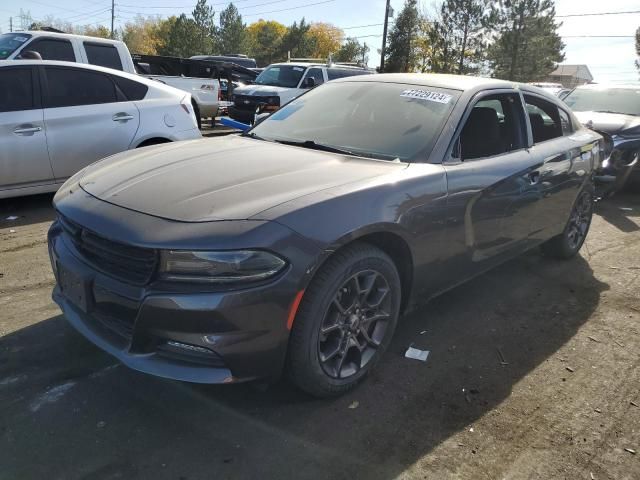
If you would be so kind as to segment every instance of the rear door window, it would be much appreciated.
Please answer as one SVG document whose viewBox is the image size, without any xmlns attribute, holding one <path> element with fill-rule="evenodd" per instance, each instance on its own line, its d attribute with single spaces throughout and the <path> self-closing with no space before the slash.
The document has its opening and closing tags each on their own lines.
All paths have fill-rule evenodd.
<svg viewBox="0 0 640 480">
<path fill-rule="evenodd" d="M 87 56 L 88 62 L 91 64 L 119 70 L 123 70 L 123 69 L 119 53 L 117 49 L 114 45 L 101 43 L 84 42 L 84 46 Z"/>
<path fill-rule="evenodd" d="M 529 95 L 524 95 L 525 103 L 531 126 L 534 143 L 539 143 L 563 136 L 563 127 L 558 107 L 556 105 L 541 98 Z"/>
<path fill-rule="evenodd" d="M 4 68 L 0 70 L 0 112 L 9 112 L 30 110 L 35 108 L 33 81 L 31 68 Z"/>
<path fill-rule="evenodd" d="M 43 60 L 51 60 L 75 62 L 76 60 L 73 48 L 69 40 L 41 38 L 43 39 L 36 39 L 27 45 L 25 47 L 22 51 L 35 51 L 39 53 Z"/>
<path fill-rule="evenodd" d="M 45 71 L 47 83 L 47 93 L 45 97 L 45 108 L 53 108 L 118 102 L 115 86 L 109 75 L 95 72 L 71 68 L 46 67 Z"/>
</svg>

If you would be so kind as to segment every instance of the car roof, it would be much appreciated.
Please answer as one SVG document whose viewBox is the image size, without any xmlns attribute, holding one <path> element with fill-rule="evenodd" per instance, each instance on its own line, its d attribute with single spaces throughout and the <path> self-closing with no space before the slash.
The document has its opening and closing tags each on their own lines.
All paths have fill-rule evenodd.
<svg viewBox="0 0 640 480">
<path fill-rule="evenodd" d="M 35 60 L 26 59 L 22 60 L 4 60 L 0 61 L 0 69 L 12 66 L 31 66 L 35 65 L 71 67 L 81 69 L 106 73 L 130 79 L 148 86 L 155 87 L 161 86 L 165 87 L 166 85 L 154 80 L 148 79 L 140 75 L 133 74 L 122 71 L 85 63 L 45 60 Z"/>
<path fill-rule="evenodd" d="M 99 37 L 80 35 L 68 33 L 51 32 L 47 31 L 35 30 L 27 30 L 25 31 L 13 32 L 13 34 L 27 34 L 31 35 L 35 37 L 40 36 L 44 36 L 52 38 L 69 39 L 69 37 L 77 38 L 84 41 L 104 43 L 115 44 L 121 44 L 122 42 L 118 40 L 108 39 L 103 38 Z"/>
</svg>

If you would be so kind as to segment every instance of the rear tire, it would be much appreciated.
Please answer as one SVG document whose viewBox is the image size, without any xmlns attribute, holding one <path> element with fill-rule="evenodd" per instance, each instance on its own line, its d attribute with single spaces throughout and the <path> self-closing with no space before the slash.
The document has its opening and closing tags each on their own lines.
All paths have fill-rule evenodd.
<svg viewBox="0 0 640 480">
<path fill-rule="evenodd" d="M 585 240 L 589 230 L 593 214 L 594 196 L 591 190 L 585 188 L 579 195 L 574 204 L 568 221 L 563 233 L 542 244 L 541 248 L 544 255 L 554 258 L 561 259 L 569 259 L 575 256 L 581 248 Z"/>
<path fill-rule="evenodd" d="M 356 243 L 337 252 L 321 268 L 307 288 L 295 318 L 291 334 L 287 362 L 287 372 L 291 380 L 303 390 L 317 397 L 327 397 L 340 395 L 355 387 L 374 366 L 389 345 L 398 321 L 401 299 L 401 284 L 398 272 L 391 258 L 376 247 L 363 243 Z"/>
</svg>

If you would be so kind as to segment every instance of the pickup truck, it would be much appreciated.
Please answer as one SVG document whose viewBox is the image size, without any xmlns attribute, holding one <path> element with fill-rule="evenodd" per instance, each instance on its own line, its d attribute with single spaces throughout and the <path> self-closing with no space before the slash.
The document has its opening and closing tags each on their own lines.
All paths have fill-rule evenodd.
<svg viewBox="0 0 640 480">
<path fill-rule="evenodd" d="M 199 77 L 193 78 L 180 75 L 162 74 L 140 71 L 134 62 L 136 55 L 132 57 L 125 43 L 120 41 L 79 35 L 46 31 L 23 31 L 19 32 L 0 34 L 0 60 L 20 59 L 23 52 L 32 51 L 39 53 L 43 60 L 55 60 L 91 64 L 135 74 L 137 73 L 191 94 L 193 107 L 200 127 L 202 118 L 215 118 L 219 105 L 220 84 L 218 80 L 210 77 L 204 78 Z"/>
</svg>

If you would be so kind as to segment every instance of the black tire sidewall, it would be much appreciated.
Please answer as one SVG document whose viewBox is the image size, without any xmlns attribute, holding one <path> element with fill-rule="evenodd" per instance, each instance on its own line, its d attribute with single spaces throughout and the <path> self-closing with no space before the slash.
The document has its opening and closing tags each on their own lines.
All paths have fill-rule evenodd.
<svg viewBox="0 0 640 480">
<path fill-rule="evenodd" d="M 350 261 L 344 264 L 340 258 L 330 259 L 323 269 L 329 275 L 316 277 L 305 293 L 307 302 L 301 306 L 301 318 L 296 318 L 294 328 L 299 327 L 303 330 L 298 332 L 302 337 L 301 348 L 302 352 L 292 352 L 298 372 L 306 377 L 307 381 L 315 382 L 316 386 L 311 393 L 328 395 L 348 389 L 359 382 L 376 364 L 390 343 L 398 321 L 401 299 L 401 285 L 399 275 L 393 261 L 383 252 L 372 246 L 364 245 L 356 250 L 349 252 Z M 383 341 L 372 359 L 358 373 L 345 379 L 336 379 L 326 374 L 321 366 L 318 350 L 318 340 L 320 327 L 338 288 L 353 275 L 363 270 L 374 270 L 383 275 L 390 286 L 391 303 L 389 324 Z M 307 391 L 312 390 L 301 385 Z"/>
</svg>

